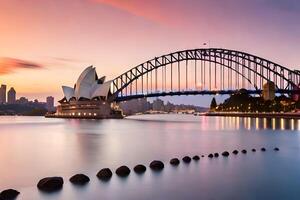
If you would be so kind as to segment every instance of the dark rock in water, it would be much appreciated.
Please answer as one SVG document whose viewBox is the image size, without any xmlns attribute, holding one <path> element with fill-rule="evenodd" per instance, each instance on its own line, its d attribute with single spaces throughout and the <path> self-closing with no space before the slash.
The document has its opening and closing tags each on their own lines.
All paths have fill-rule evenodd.
<svg viewBox="0 0 300 200">
<path fill-rule="evenodd" d="M 180 160 L 178 158 L 174 158 L 170 160 L 170 164 L 173 165 L 179 165 L 180 164 Z"/>
<path fill-rule="evenodd" d="M 8 189 L 3 191 L 0 193 L 0 200 L 11 200 L 16 199 L 16 197 L 21 193 L 16 190 L 12 189 Z"/>
<path fill-rule="evenodd" d="M 214 153 L 214 157 L 219 157 L 219 154 L 218 153 Z"/>
<path fill-rule="evenodd" d="M 192 162 L 191 161 L 191 158 L 188 156 L 186 156 L 182 158 L 183 162 L 188 163 Z"/>
<path fill-rule="evenodd" d="M 252 149 L 252 152 L 256 152 L 256 149 Z"/>
<path fill-rule="evenodd" d="M 213 158 L 213 154 L 209 154 L 208 156 L 209 158 Z"/>
<path fill-rule="evenodd" d="M 139 174 L 144 173 L 146 171 L 146 167 L 144 165 L 138 164 L 140 165 L 136 165 L 134 168 L 134 171 Z"/>
<path fill-rule="evenodd" d="M 104 168 L 102 169 L 97 173 L 97 177 L 101 180 L 109 180 L 112 176 L 113 175 L 111 170 L 108 168 Z"/>
<path fill-rule="evenodd" d="M 124 177 L 128 176 L 130 173 L 130 169 L 126 166 L 122 166 L 120 167 L 116 170 L 116 174 L 119 176 Z"/>
<path fill-rule="evenodd" d="M 156 160 L 155 160 L 151 162 L 149 166 L 152 170 L 158 171 L 163 169 L 164 167 L 164 163 L 160 161 Z"/>
<path fill-rule="evenodd" d="M 265 148 L 261 148 L 261 152 L 262 150 L 263 152 L 267 150 Z"/>
<path fill-rule="evenodd" d="M 222 153 L 222 156 L 227 157 L 229 156 L 229 152 L 227 151 L 226 151 Z"/>
<path fill-rule="evenodd" d="M 77 174 L 73 176 L 69 179 L 71 183 L 78 185 L 83 185 L 89 182 L 90 180 L 91 179 L 87 176 L 83 174 Z"/>
<path fill-rule="evenodd" d="M 200 160 L 200 157 L 197 155 L 195 155 L 195 157 L 194 155 L 192 159 L 196 161 Z"/>
<path fill-rule="evenodd" d="M 248 153 L 247 152 L 247 150 L 243 149 L 242 152 L 244 154 Z"/>
<path fill-rule="evenodd" d="M 236 150 L 235 149 L 232 153 L 236 155 L 238 154 L 238 151 Z"/>
<path fill-rule="evenodd" d="M 49 192 L 56 191 L 62 189 L 63 185 L 64 182 L 62 177 L 48 177 L 41 179 L 38 183 L 37 185 L 38 189 L 39 189 L 43 191 Z"/>
<path fill-rule="evenodd" d="M 279 151 L 279 149 L 280 148 L 276 147 L 275 146 L 274 151 Z"/>
</svg>

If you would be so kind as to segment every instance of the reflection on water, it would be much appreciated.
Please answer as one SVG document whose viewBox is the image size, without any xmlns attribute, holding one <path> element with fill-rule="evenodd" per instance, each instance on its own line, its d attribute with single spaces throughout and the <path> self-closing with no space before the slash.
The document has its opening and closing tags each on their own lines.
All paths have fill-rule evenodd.
<svg viewBox="0 0 300 200">
<path fill-rule="evenodd" d="M 214 130 L 212 129 L 219 130 L 229 129 L 244 130 L 242 129 L 251 130 L 292 130 L 292 131 L 296 130 L 300 130 L 300 119 L 294 119 L 272 118 L 267 118 L 235 117 L 230 116 L 226 117 L 215 117 L 201 116 L 195 117 L 191 115 L 168 115 L 168 117 L 161 115 L 145 115 L 141 116 L 132 116 L 127 119 L 133 119 L 143 121 L 158 121 L 165 122 L 163 121 L 174 122 L 179 122 L 190 123 L 194 122 L 197 123 L 201 122 L 201 130 Z"/>
<path fill-rule="evenodd" d="M 273 118 L 256 118 L 244 117 L 246 118 L 238 117 L 218 117 L 220 118 L 216 118 L 216 127 L 220 129 L 218 130 L 227 129 L 242 129 L 253 130 L 251 129 L 260 130 L 265 130 L 269 129 L 276 130 L 300 130 L 300 120 L 298 119 L 293 119 Z"/>
<path fill-rule="evenodd" d="M 40 117 L 0 117 L 0 188 L 15 188 L 21 191 L 22 199 L 74 199 L 117 199 L 263 199 L 296 199 L 300 194 L 298 188 L 300 177 L 298 167 L 300 163 L 300 149 L 298 132 L 300 128 L 300 120 L 286 119 L 250 118 L 230 117 L 211 117 L 187 115 L 143 115 L 132 116 L 122 120 L 86 120 L 48 119 Z M 154 159 L 159 159 L 167 163 L 165 168 L 160 174 L 155 174 L 148 170 L 143 176 L 137 176 L 133 173 L 127 178 L 122 180 L 114 176 L 111 181 L 105 183 L 98 181 L 95 175 L 101 167 L 109 167 L 114 170 L 121 165 L 127 165 L 131 168 L 137 164 L 147 164 Z M 244 148 L 248 149 L 266 147 L 268 152 L 247 153 L 247 155 L 231 156 L 227 159 L 222 158 L 210 160 L 204 157 L 197 163 L 193 162 L 189 165 L 181 165 L 176 169 L 167 164 L 170 158 L 175 157 L 191 156 Z M 35 185 L 42 177 L 55 175 L 63 176 L 65 180 L 63 191 L 50 195 L 46 195 L 37 191 Z M 84 188 L 73 187 L 67 179 L 76 173 L 85 173 L 91 177 L 91 182 Z M 274 154 L 271 150 L 276 146 L 280 147 L 280 152 Z"/>
</svg>

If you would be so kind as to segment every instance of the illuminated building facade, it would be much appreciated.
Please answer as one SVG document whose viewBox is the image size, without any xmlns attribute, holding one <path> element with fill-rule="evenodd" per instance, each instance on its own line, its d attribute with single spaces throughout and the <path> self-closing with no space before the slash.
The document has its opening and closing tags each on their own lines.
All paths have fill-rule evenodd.
<svg viewBox="0 0 300 200">
<path fill-rule="evenodd" d="M 90 118 L 94 119 L 113 118 L 121 118 L 123 117 L 122 113 L 115 104 L 107 101 L 111 94 L 110 90 L 112 81 L 105 82 L 106 76 L 99 78 L 94 67 L 90 66 L 83 71 L 79 77 L 74 87 L 62 86 L 62 89 L 64 94 L 64 98 L 59 101 L 60 105 L 58 105 L 56 113 L 52 114 L 47 114 L 46 117 L 76 118 Z"/>
<path fill-rule="evenodd" d="M 265 101 L 269 100 L 273 100 L 275 97 L 275 86 L 274 82 L 268 81 L 270 82 L 268 82 L 263 85 L 263 89 L 262 94 Z"/>
</svg>

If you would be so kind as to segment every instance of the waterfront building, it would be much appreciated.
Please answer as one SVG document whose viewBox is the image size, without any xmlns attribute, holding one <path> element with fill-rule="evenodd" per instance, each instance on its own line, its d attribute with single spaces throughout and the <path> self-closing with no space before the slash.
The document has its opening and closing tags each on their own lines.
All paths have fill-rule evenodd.
<svg viewBox="0 0 300 200">
<path fill-rule="evenodd" d="M 150 110 L 151 105 L 150 104 L 147 100 L 147 98 L 142 98 L 140 99 L 134 99 L 127 101 L 121 102 L 119 105 L 125 115 L 130 115 L 138 113 L 142 113 L 147 111 Z"/>
<path fill-rule="evenodd" d="M 7 103 L 10 104 L 15 104 L 16 102 L 16 92 L 14 88 L 12 87 L 11 87 L 7 94 Z"/>
<path fill-rule="evenodd" d="M 156 111 L 164 111 L 164 101 L 158 98 L 154 100 L 153 103 L 153 108 L 152 109 Z"/>
<path fill-rule="evenodd" d="M 2 84 L 0 88 L 0 104 L 5 104 L 6 102 L 6 88 L 7 86 L 3 84 Z"/>
<path fill-rule="evenodd" d="M 269 100 L 273 100 L 275 97 L 275 86 L 274 82 L 268 81 L 270 82 L 265 83 L 263 86 L 263 90 L 262 92 L 263 98 L 265 101 Z"/>
<path fill-rule="evenodd" d="M 49 111 L 54 111 L 55 110 L 54 103 L 54 97 L 50 96 L 49 95 L 46 99 L 46 109 Z"/>
<path fill-rule="evenodd" d="M 105 82 L 106 76 L 99 78 L 94 67 L 90 66 L 83 71 L 78 78 L 74 87 L 62 86 L 62 89 L 64 94 L 64 98 L 60 100 L 57 109 L 56 113 L 52 114 L 46 115 L 46 117 L 52 117 L 75 118 L 95 118 L 99 119 L 106 118 L 122 118 L 122 113 L 115 104 L 110 102 L 109 98 L 112 94 L 110 90 L 112 81 Z"/>
</svg>

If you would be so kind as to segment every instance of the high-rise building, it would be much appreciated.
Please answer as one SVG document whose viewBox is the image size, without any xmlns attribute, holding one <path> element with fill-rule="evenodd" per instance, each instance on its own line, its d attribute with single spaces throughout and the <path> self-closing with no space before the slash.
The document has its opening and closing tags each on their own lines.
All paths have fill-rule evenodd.
<svg viewBox="0 0 300 200">
<path fill-rule="evenodd" d="M 15 104 L 16 102 L 16 92 L 14 88 L 12 87 L 11 87 L 7 94 L 7 100 L 8 104 Z"/>
<path fill-rule="evenodd" d="M 6 85 L 4 85 L 2 84 L 0 88 L 0 104 L 5 104 L 6 102 Z"/>
<path fill-rule="evenodd" d="M 265 101 L 269 100 L 273 100 L 275 97 L 275 86 L 274 82 L 268 81 L 270 82 L 265 83 L 263 86 L 263 90 L 262 92 L 263 98 Z"/>
<path fill-rule="evenodd" d="M 50 96 L 49 95 L 46 99 L 46 109 L 49 111 L 54 111 L 54 97 Z"/>
</svg>

